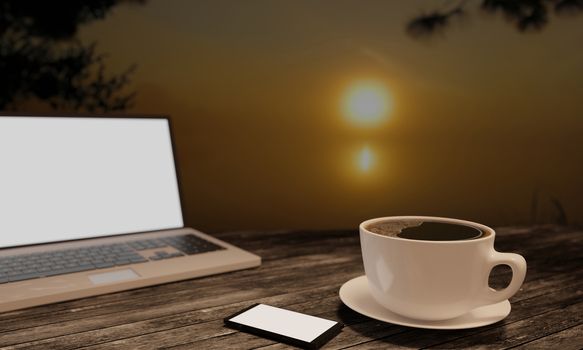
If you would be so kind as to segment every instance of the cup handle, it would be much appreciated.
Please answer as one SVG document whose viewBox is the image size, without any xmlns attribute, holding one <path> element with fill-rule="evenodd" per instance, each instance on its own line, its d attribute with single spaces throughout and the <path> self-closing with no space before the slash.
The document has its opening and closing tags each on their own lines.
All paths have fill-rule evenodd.
<svg viewBox="0 0 583 350">
<path fill-rule="evenodd" d="M 526 260 L 521 255 L 512 253 L 501 253 L 493 250 L 489 256 L 487 264 L 486 287 L 486 291 L 483 304 L 494 304 L 508 299 L 518 291 L 522 284 L 525 278 L 527 267 Z M 488 286 L 488 278 L 493 268 L 498 265 L 506 265 L 510 267 L 512 271 L 512 278 L 510 284 L 505 289 L 499 290 L 494 290 Z"/>
</svg>

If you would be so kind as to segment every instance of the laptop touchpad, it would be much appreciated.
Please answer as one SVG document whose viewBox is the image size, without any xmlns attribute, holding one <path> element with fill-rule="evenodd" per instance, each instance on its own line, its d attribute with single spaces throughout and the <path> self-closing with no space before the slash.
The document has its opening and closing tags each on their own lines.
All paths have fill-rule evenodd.
<svg viewBox="0 0 583 350">
<path fill-rule="evenodd" d="M 136 272 L 131 269 L 125 269 L 104 273 L 96 274 L 92 274 L 88 276 L 92 283 L 97 285 L 102 284 L 118 282 L 128 280 L 135 279 L 140 277 Z"/>
</svg>

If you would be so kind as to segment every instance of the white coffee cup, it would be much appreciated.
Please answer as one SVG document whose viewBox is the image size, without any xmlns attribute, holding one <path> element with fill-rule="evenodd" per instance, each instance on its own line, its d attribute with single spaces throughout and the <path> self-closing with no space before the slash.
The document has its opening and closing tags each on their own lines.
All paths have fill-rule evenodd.
<svg viewBox="0 0 583 350">
<path fill-rule="evenodd" d="M 494 250 L 495 231 L 487 226 L 472 222 L 448 218 L 417 216 L 396 216 L 371 219 L 360 224 L 360 239 L 365 271 L 370 291 L 375 300 L 386 309 L 409 318 L 432 321 L 450 319 L 460 316 L 475 308 L 500 302 L 508 299 L 518 291 L 524 280 L 526 272 L 526 261 L 521 255 L 510 253 L 501 253 Z M 371 225 L 386 222 L 402 221 L 404 220 L 416 220 L 459 224 L 479 228 L 483 233 L 481 237 L 469 240 L 439 241 L 417 240 L 377 234 L 366 229 Z M 495 265 L 509 265 L 513 274 L 510 284 L 505 289 L 497 291 L 489 287 L 488 281 L 491 270 Z"/>
</svg>

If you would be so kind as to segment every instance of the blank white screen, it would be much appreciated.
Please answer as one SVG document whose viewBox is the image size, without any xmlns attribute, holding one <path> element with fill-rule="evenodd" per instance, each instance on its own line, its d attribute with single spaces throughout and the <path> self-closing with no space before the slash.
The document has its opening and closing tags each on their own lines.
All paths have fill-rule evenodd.
<svg viewBox="0 0 583 350">
<path fill-rule="evenodd" d="M 183 223 L 169 127 L 167 119 L 20 117 L 0 117 L 0 247 L 5 247 L 102 236 L 182 227 Z"/>
<path fill-rule="evenodd" d="M 230 319 L 230 321 L 282 335 L 307 342 L 311 342 L 323 333 L 334 326 L 337 322 L 267 305 L 260 304 Z"/>
</svg>

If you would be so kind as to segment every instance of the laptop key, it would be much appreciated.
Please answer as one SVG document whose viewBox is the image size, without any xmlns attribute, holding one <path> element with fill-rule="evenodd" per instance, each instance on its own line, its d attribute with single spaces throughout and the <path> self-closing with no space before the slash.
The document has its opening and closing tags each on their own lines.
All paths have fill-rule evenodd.
<svg viewBox="0 0 583 350">
<path fill-rule="evenodd" d="M 94 263 L 94 266 L 97 268 L 106 268 L 116 266 L 112 263 L 108 262 L 101 262 L 97 263 Z"/>
<path fill-rule="evenodd" d="M 14 270 L 12 269 L 6 269 L 4 270 L 0 273 L 0 275 L 8 276 L 11 275 L 14 275 L 18 273 Z"/>
<path fill-rule="evenodd" d="M 59 270 L 54 270 L 44 273 L 45 276 L 51 276 L 60 275 L 79 272 L 90 270 L 96 268 L 92 265 L 86 265 L 84 266 L 79 266 L 70 268 L 66 268 Z"/>
<path fill-rule="evenodd" d="M 129 260 L 123 259 L 125 260 L 119 260 L 114 262 L 114 263 L 116 266 L 120 266 L 124 265 L 131 264 L 131 261 Z"/>
<path fill-rule="evenodd" d="M 7 279 L 11 282 L 15 282 L 19 281 L 32 279 L 40 277 L 42 277 L 42 274 L 36 273 L 32 273 L 28 274 L 23 274 L 11 276 Z"/>
</svg>

